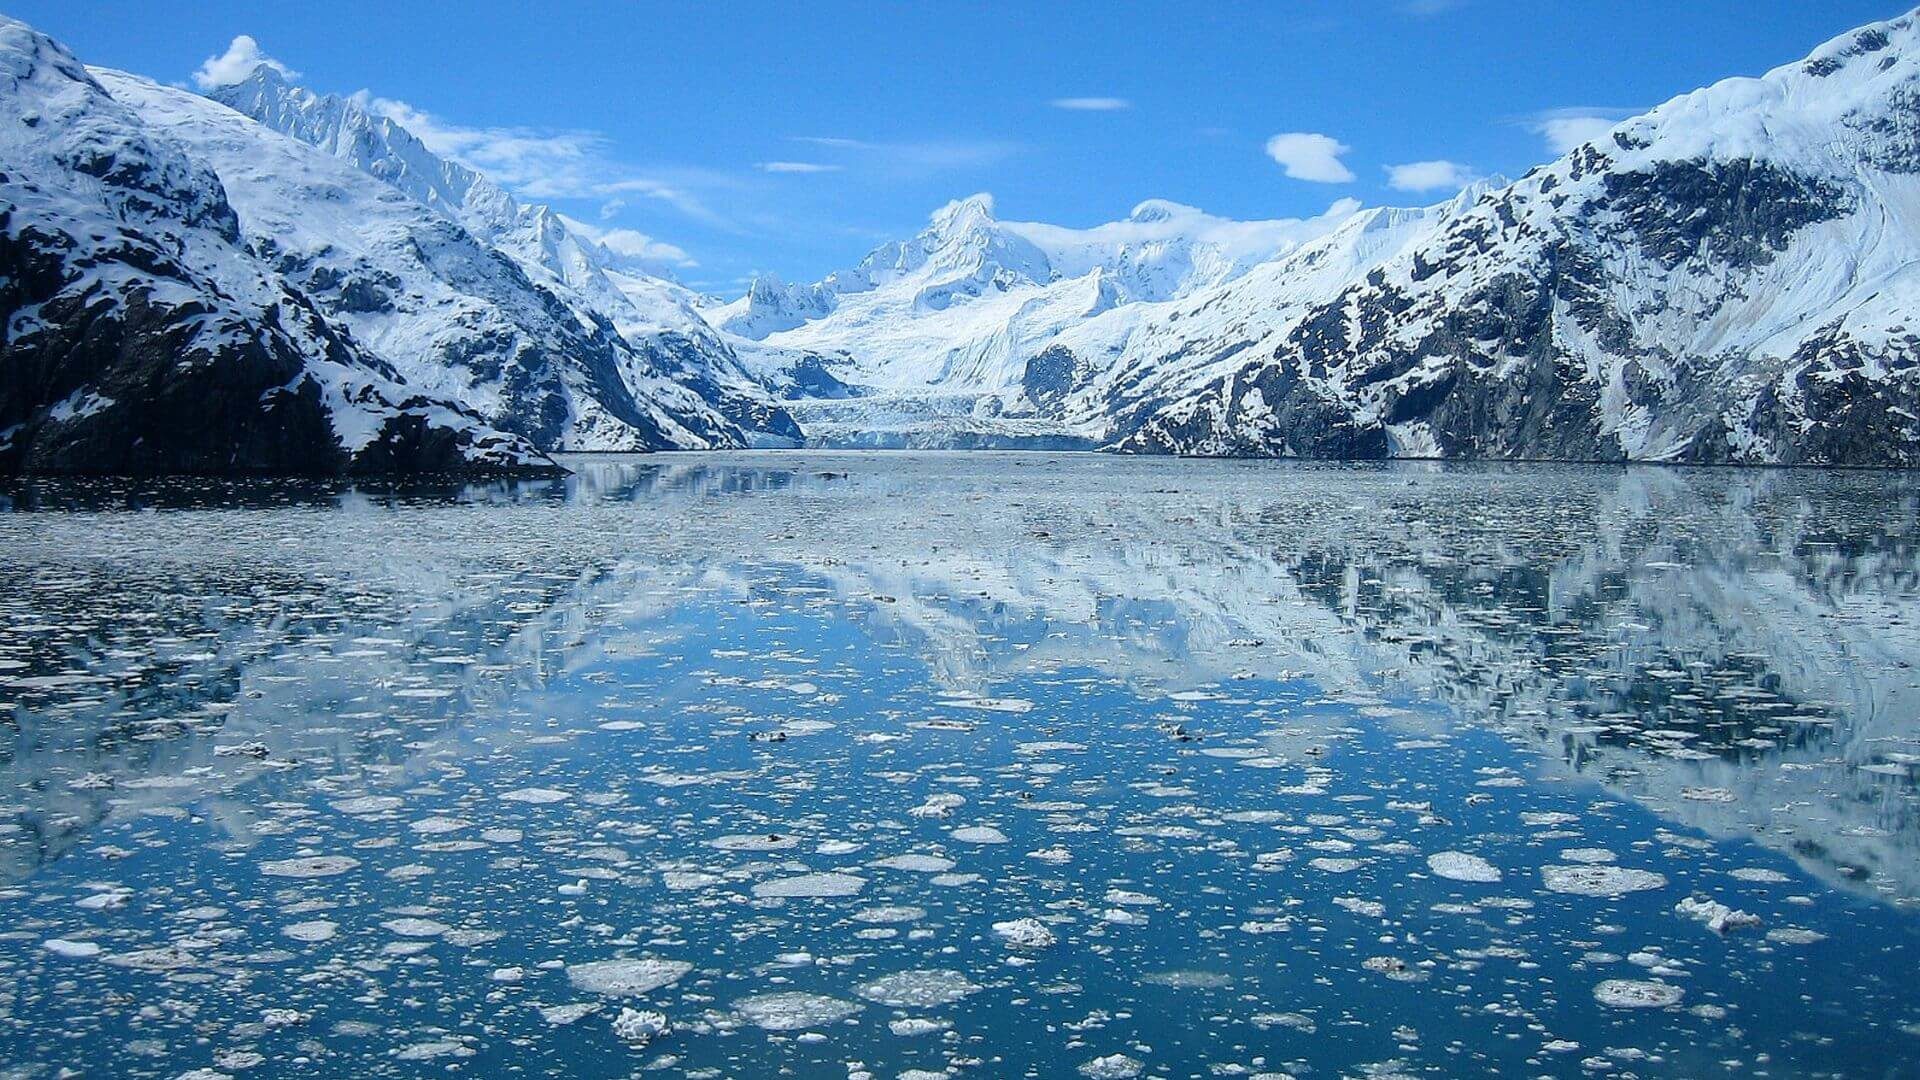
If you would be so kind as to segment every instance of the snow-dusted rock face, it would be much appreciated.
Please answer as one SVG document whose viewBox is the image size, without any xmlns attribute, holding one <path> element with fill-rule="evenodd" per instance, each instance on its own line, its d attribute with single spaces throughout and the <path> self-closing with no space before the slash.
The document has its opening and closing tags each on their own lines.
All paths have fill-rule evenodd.
<svg viewBox="0 0 1920 1080">
<path fill-rule="evenodd" d="M 1189 345 L 1242 360 L 1183 393 L 1174 389 L 1120 416 L 1107 438 L 1119 449 L 1190 454 L 1622 459 L 1768 463 L 1920 464 L 1920 341 L 1910 320 L 1920 301 L 1920 39 L 1911 16 L 1842 35 L 1800 63 L 1681 96 L 1478 202 L 1337 291 L 1302 307 L 1276 296 L 1279 322 Z"/>
<path fill-rule="evenodd" d="M 478 243 L 498 252 L 580 324 L 578 334 L 594 339 L 592 352 L 612 351 L 611 367 L 593 380 L 576 430 L 561 445 L 568 449 L 691 448 L 725 447 L 798 440 L 798 428 L 765 390 L 747 375 L 725 341 L 694 311 L 690 292 L 619 257 L 547 206 L 522 204 L 486 177 L 432 151 L 400 123 L 356 99 L 320 94 L 289 84 L 274 67 L 262 65 L 240 83 L 211 89 L 209 96 L 263 125 L 343 162 L 465 230 Z M 632 430 L 622 432 L 593 413 L 611 416 Z"/>
<path fill-rule="evenodd" d="M 249 471 L 321 473 L 421 470 L 494 471 L 554 468 L 551 462 L 524 439 L 494 429 L 459 404 L 416 388 L 340 329 L 248 247 L 239 217 L 214 171 L 153 134 L 142 115 L 114 97 L 63 46 L 17 22 L 0 18 L 0 312 L 6 331 L 0 350 L 0 471 L 151 473 Z"/>
</svg>

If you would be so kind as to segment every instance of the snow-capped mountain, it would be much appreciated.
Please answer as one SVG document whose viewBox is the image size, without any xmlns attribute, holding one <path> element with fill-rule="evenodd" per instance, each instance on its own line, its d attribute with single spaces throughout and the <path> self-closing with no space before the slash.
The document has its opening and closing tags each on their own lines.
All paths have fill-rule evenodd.
<svg viewBox="0 0 1920 1080">
<path fill-rule="evenodd" d="M 1920 343 L 1912 317 L 1920 307 L 1920 34 L 1912 15 L 1842 35 L 1803 60 L 1757 78 L 1735 78 L 1673 100 L 1481 200 L 1336 293 L 1304 307 L 1275 300 L 1282 318 L 1189 343 L 1185 347 L 1245 356 L 1229 370 L 1118 416 L 1104 437 L 1122 450 L 1249 455 L 1563 458 L 1920 465 Z M 1250 275 L 1224 293 L 1258 287 Z"/>
<path fill-rule="evenodd" d="M 1073 441 L 1125 451 L 1220 455 L 1343 457 L 1408 456 L 1920 464 L 1920 341 L 1911 322 L 1920 286 L 1920 35 L 1911 16 L 1844 34 L 1799 63 L 1682 96 L 1510 184 L 1488 180 L 1433 208 L 1360 211 L 1344 204 L 1309 222 L 1230 223 L 1167 203 L 1145 203 L 1125 221 L 1080 231 L 996 220 L 985 195 L 945 206 L 917 238 L 879 248 L 858 267 L 802 289 L 758 282 L 745 298 L 707 313 L 724 331 L 759 340 L 742 355 L 792 402 L 813 440 L 829 443 L 931 445 Z"/>
<path fill-rule="evenodd" d="M 926 229 L 910 240 L 881 245 L 857 266 L 805 287 L 761 279 L 738 301 L 705 312 L 714 325 L 759 345 L 735 345 L 752 370 L 790 396 L 831 400 L 790 402 L 814 441 L 912 445 L 1058 445 L 1084 441 L 1086 432 L 1031 413 L 1020 393 L 1026 367 L 1061 333 L 1120 308 L 1172 300 L 1220 284 L 1333 228 L 1357 207 L 1344 201 L 1313 220 L 1234 222 L 1159 199 L 1141 204 L 1127 219 L 1084 229 L 998 220 L 991 197 L 981 193 L 937 210 Z"/>
<path fill-rule="evenodd" d="M 332 156 L 377 179 L 467 231 L 481 243 L 501 252 L 532 282 L 563 303 L 588 336 L 611 327 L 621 389 L 602 379 L 604 399 L 580 411 L 607 413 L 626 420 L 631 412 L 622 398 L 631 398 L 643 418 L 630 432 L 594 425 L 586 415 L 562 445 L 569 449 L 696 448 L 793 441 L 799 435 L 791 420 L 743 370 L 725 341 L 694 311 L 690 292 L 615 254 L 548 206 L 522 204 L 482 174 L 434 152 L 396 120 L 375 110 L 363 99 L 318 94 L 291 84 L 275 66 L 262 64 L 238 83 L 210 88 L 209 96 L 271 129 Z"/>
<path fill-rule="evenodd" d="M 0 17 L 0 309 L 6 336 L 0 348 L 0 471 L 208 472 L 263 471 L 318 473 L 417 470 L 494 471 L 553 468 L 553 464 L 523 438 L 493 429 L 463 404 L 415 386 L 336 324 L 249 244 L 241 219 L 215 171 L 156 133 L 138 109 L 117 99 L 60 44 L 15 21 Z"/>
</svg>

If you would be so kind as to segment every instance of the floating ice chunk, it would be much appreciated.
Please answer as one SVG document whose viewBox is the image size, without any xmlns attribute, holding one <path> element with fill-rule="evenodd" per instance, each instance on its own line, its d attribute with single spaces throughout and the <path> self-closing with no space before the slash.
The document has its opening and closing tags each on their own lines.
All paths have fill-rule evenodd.
<svg viewBox="0 0 1920 1080">
<path fill-rule="evenodd" d="M 1684 989 L 1675 985 L 1652 981 L 1615 979 L 1601 982 L 1594 988 L 1594 997 L 1600 1004 L 1616 1008 L 1662 1008 L 1677 1004 L 1684 997 Z"/>
<path fill-rule="evenodd" d="M 1502 880 L 1502 872 L 1482 857 L 1457 851 L 1444 851 L 1430 855 L 1427 860 L 1430 870 L 1437 876 L 1450 880 L 1474 883 L 1493 883 Z"/>
<path fill-rule="evenodd" d="M 1077 1067 L 1079 1072 L 1092 1080 L 1129 1080 L 1140 1075 L 1144 1070 L 1144 1063 L 1123 1054 L 1116 1054 L 1095 1058 Z"/>
<path fill-rule="evenodd" d="M 908 1018 L 891 1021 L 888 1026 L 893 1035 L 901 1037 L 914 1037 L 937 1033 L 951 1027 L 948 1022 L 923 1018 Z"/>
<path fill-rule="evenodd" d="M 956 865 L 954 861 L 943 857 L 921 854 L 903 854 L 873 861 L 869 865 L 877 867 L 924 873 L 943 873 L 951 869 Z"/>
<path fill-rule="evenodd" d="M 566 970 L 570 983 L 578 989 L 609 996 L 634 996 L 646 994 L 677 982 L 692 970 L 692 963 L 654 958 L 634 958 L 597 961 L 568 966 Z"/>
<path fill-rule="evenodd" d="M 846 897 L 859 894 L 867 884 L 865 879 L 844 873 L 831 872 L 809 874 L 757 883 L 751 888 L 755 897 L 768 898 Z"/>
<path fill-rule="evenodd" d="M 1358 869 L 1365 864 L 1362 860 L 1348 858 L 1318 857 L 1308 861 L 1308 865 L 1325 872 L 1332 873 L 1347 873 Z"/>
<path fill-rule="evenodd" d="M 1606 865 L 1550 865 L 1540 868 L 1544 884 L 1549 891 L 1586 896 L 1616 896 L 1631 892 L 1665 887 L 1669 883 L 1664 875 L 1650 871 Z"/>
<path fill-rule="evenodd" d="M 723 851 L 740 851 L 757 852 L 782 850 L 799 845 L 799 838 L 790 834 L 777 833 L 746 835 L 730 835 L 718 837 L 708 841 L 708 845 Z"/>
<path fill-rule="evenodd" d="M 533 805 L 546 805 L 566 801 L 571 797 L 569 793 L 553 789 L 534 787 L 529 787 L 507 791 L 498 796 L 501 800 Z"/>
<path fill-rule="evenodd" d="M 1758 917 L 1743 911 L 1736 910 L 1722 903 L 1701 897 L 1687 897 L 1679 902 L 1673 910 L 1680 915 L 1700 921 L 1716 934 L 1724 934 L 1730 930 L 1759 926 L 1761 921 Z"/>
<path fill-rule="evenodd" d="M 907 812 L 912 816 L 922 818 L 936 818 L 949 816 L 953 810 L 966 803 L 966 797 L 953 793 L 935 793 L 927 796 L 923 804 L 912 808 Z"/>
<path fill-rule="evenodd" d="M 314 878 L 334 876 L 348 872 L 359 865 L 359 861 L 351 856 L 311 856 L 259 863 L 259 872 L 266 876 L 297 878 Z"/>
<path fill-rule="evenodd" d="M 405 805 L 405 800 L 394 796 L 363 796 L 335 801 L 330 804 L 336 811 L 350 815 L 368 815 L 392 811 Z"/>
<path fill-rule="evenodd" d="M 124 908 L 133 895 L 133 890 L 122 887 L 99 888 L 99 890 L 76 901 L 76 906 L 85 910 L 96 911 L 118 910 Z"/>
<path fill-rule="evenodd" d="M 876 1003 L 897 1008 L 929 1008 L 953 1003 L 981 989 L 961 972 L 948 969 L 902 971 L 879 978 L 855 988 L 858 995 Z"/>
<path fill-rule="evenodd" d="M 1084 744 L 1068 741 L 1053 740 L 1049 741 L 1034 741 L 1017 744 L 1014 749 L 1015 753 L 1026 755 L 1035 755 L 1056 752 L 1068 752 L 1075 753 L 1084 751 L 1088 748 Z"/>
<path fill-rule="evenodd" d="M 451 928 L 443 923 L 431 919 L 406 917 L 387 921 L 381 924 L 386 929 L 397 936 L 422 938 L 437 937 L 446 933 Z"/>
<path fill-rule="evenodd" d="M 645 1047 L 654 1040 L 669 1033 L 670 1025 L 666 1014 L 653 1010 L 639 1010 L 623 1007 L 611 1023 L 615 1036 L 637 1049 Z"/>
<path fill-rule="evenodd" d="M 463 819 L 440 816 L 435 816 L 410 823 L 409 828 L 413 831 L 422 835 L 441 835 L 466 829 L 472 826 L 471 822 Z"/>
<path fill-rule="evenodd" d="M 1827 935 L 1808 929 L 1792 927 L 1770 929 L 1766 934 L 1767 941 L 1783 944 L 1800 945 L 1813 944 L 1826 939 Z"/>
<path fill-rule="evenodd" d="M 865 1008 L 861 1004 L 814 993 L 789 991 L 752 996 L 736 1003 L 735 1011 L 749 1022 L 766 1030 L 789 1031 L 819 1027 L 846 1019 Z"/>
<path fill-rule="evenodd" d="M 588 1002 L 554 1006 L 544 1006 L 539 1010 L 543 1020 L 548 1024 L 554 1026 L 565 1026 L 570 1025 L 600 1009 L 599 1003 Z"/>
<path fill-rule="evenodd" d="M 1139 981 L 1144 984 L 1158 985 L 1181 989 L 1217 989 L 1231 985 L 1231 978 L 1223 973 L 1188 969 L 1147 973 L 1140 976 Z"/>
<path fill-rule="evenodd" d="M 1026 917 L 992 924 L 992 930 L 1006 941 L 1009 946 L 1016 949 L 1039 950 L 1049 948 L 1057 943 L 1057 935 L 1046 925 L 1036 918 Z"/>
<path fill-rule="evenodd" d="M 971 826 L 953 830 L 950 835 L 956 840 L 963 842 L 983 845 L 1008 843 L 1009 839 L 1005 833 L 990 826 Z"/>
<path fill-rule="evenodd" d="M 874 924 L 887 924 L 917 921 L 924 918 L 927 913 L 925 908 L 906 905 L 887 905 L 867 908 L 855 913 L 853 917 L 856 921 Z"/>
<path fill-rule="evenodd" d="M 1030 700 L 1011 698 L 976 697 L 960 698 L 942 698 L 939 704 L 949 707 L 1009 713 L 1026 713 L 1034 707 Z"/>
<path fill-rule="evenodd" d="M 685 891 L 701 889 L 722 883 L 725 879 L 722 875 L 698 871 L 671 870 L 661 873 L 662 884 L 670 891 Z"/>
<path fill-rule="evenodd" d="M 90 958 L 100 955 L 101 947 L 98 943 L 83 941 L 75 941 L 57 938 L 44 940 L 41 947 L 49 952 L 62 957 L 80 959 Z"/>
<path fill-rule="evenodd" d="M 339 924 L 328 920 L 311 920 L 288 925 L 282 929 L 282 933 L 291 939 L 305 943 L 318 943 L 332 939 L 337 933 Z"/>
<path fill-rule="evenodd" d="M 1563 851 L 1560 857 L 1564 862 L 1579 864 L 1612 864 L 1618 859 L 1612 851 L 1600 848 L 1582 848 Z"/>
<path fill-rule="evenodd" d="M 1738 880 L 1756 883 L 1786 883 L 1792 879 L 1787 875 L 1769 868 L 1755 868 L 1742 867 L 1730 871 L 1730 876 Z"/>
</svg>

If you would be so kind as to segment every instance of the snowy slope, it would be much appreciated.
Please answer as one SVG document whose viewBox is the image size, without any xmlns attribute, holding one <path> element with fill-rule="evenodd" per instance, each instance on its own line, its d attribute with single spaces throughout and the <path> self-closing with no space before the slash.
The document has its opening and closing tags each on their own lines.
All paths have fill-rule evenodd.
<svg viewBox="0 0 1920 1080">
<path fill-rule="evenodd" d="M 550 449 L 647 449 L 704 444 L 705 432 L 688 429 L 672 411 L 633 397 L 631 350 L 611 328 L 579 319 L 549 291 L 534 284 L 519 266 L 452 221 L 333 156 L 287 138 L 212 100 L 125 74 L 96 69 L 93 74 L 116 98 L 137 110 L 149 128 L 213 168 L 222 181 L 250 246 L 364 346 L 381 356 L 413 386 L 466 403 L 494 424 Z"/>
<path fill-rule="evenodd" d="M 1911 16 L 1854 31 L 1761 78 L 1731 79 L 1666 103 L 1455 215 L 1438 231 L 1269 333 L 1221 334 L 1198 347 L 1243 352 L 1249 359 L 1149 411 L 1122 417 L 1108 436 L 1122 449 L 1234 455 L 1520 457 L 1920 465 L 1920 343 L 1909 320 L 1920 298 L 1920 39 Z"/>
<path fill-rule="evenodd" d="M 0 349 L 0 470 L 108 472 L 222 471 L 357 472 L 427 469 L 490 471 L 553 467 L 523 439 L 494 430 L 458 404 L 414 386 L 344 333 L 247 246 L 238 217 L 216 173 L 153 132 L 139 111 L 114 98 L 64 47 L 20 23 L 0 17 L 0 310 L 6 337 Z"/>
<path fill-rule="evenodd" d="M 240 83 L 213 88 L 209 96 L 272 129 L 351 165 L 464 229 L 514 262 L 528 279 L 560 300 L 589 333 L 609 325 L 622 341 L 621 377 L 628 395 L 651 415 L 651 425 L 667 434 L 663 445 L 691 448 L 792 440 L 797 434 L 790 419 L 744 371 L 726 342 L 694 310 L 689 291 L 604 247 L 576 223 L 542 205 L 522 204 L 482 174 L 433 152 L 395 119 L 375 111 L 361 99 L 324 95 L 290 84 L 273 66 L 261 65 Z M 606 441 L 586 448 L 619 448 Z"/>
</svg>

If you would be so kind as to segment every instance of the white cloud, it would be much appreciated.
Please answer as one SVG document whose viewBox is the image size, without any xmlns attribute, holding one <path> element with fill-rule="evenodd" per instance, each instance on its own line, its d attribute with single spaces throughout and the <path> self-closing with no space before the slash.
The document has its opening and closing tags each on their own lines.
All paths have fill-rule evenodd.
<svg viewBox="0 0 1920 1080">
<path fill-rule="evenodd" d="M 589 224 L 566 215 L 559 215 L 569 228 L 606 248 L 614 254 L 633 261 L 687 268 L 699 265 L 683 248 L 629 228 L 603 228 Z"/>
<path fill-rule="evenodd" d="M 521 196 L 537 200 L 572 199 L 619 200 L 620 196 L 638 196 L 667 203 L 690 217 L 727 229 L 734 226 L 714 212 L 692 191 L 693 187 L 732 187 L 736 180 L 703 170 L 642 168 L 616 160 L 609 140 L 599 132 L 502 127 L 469 127 L 449 122 L 401 101 L 378 98 L 363 90 L 354 97 L 364 108 L 389 118 L 408 130 L 432 151 L 466 164 Z"/>
<path fill-rule="evenodd" d="M 755 166 L 760 170 L 771 173 L 802 174 L 815 174 L 841 171 L 843 166 L 832 164 L 792 161 L 769 161 L 759 163 Z"/>
<path fill-rule="evenodd" d="M 1077 111 L 1118 111 L 1130 109 L 1132 104 L 1131 100 L 1115 97 L 1069 97 L 1051 100 L 1050 105 L 1055 108 Z"/>
<path fill-rule="evenodd" d="M 1356 177 L 1340 159 L 1341 155 L 1348 153 L 1352 148 L 1324 134 L 1295 132 L 1276 134 L 1267 141 L 1265 149 L 1268 156 L 1281 165 L 1288 177 L 1318 183 L 1344 183 L 1353 181 Z"/>
<path fill-rule="evenodd" d="M 1636 114 L 1636 110 L 1608 108 L 1570 107 L 1541 112 L 1525 120 L 1525 125 L 1545 139 L 1549 148 L 1556 156 L 1565 154 L 1583 144 L 1605 136 L 1618 122 Z"/>
<path fill-rule="evenodd" d="M 299 74 L 266 54 L 252 36 L 242 34 L 233 38 L 224 54 L 206 58 L 192 76 L 193 82 L 204 91 L 243 82 L 257 67 L 267 66 L 289 80 L 299 79 Z"/>
<path fill-rule="evenodd" d="M 1445 160 L 1431 160 L 1386 166 L 1389 186 L 1395 190 L 1411 192 L 1426 192 L 1438 190 L 1457 191 L 1480 179 L 1480 173 L 1468 166 Z"/>
<path fill-rule="evenodd" d="M 1328 233 L 1361 209 L 1360 201 L 1346 197 L 1332 203 L 1324 213 L 1311 218 L 1244 221 L 1217 217 L 1193 207 L 1164 200 L 1151 200 L 1136 207 L 1127 219 L 1079 229 L 1038 222 L 1004 221 L 1001 226 L 1045 249 L 1056 270 L 1076 278 L 1121 250 L 1151 250 L 1152 245 L 1186 239 L 1216 245 L 1222 257 L 1245 266 L 1268 259 Z"/>
</svg>

